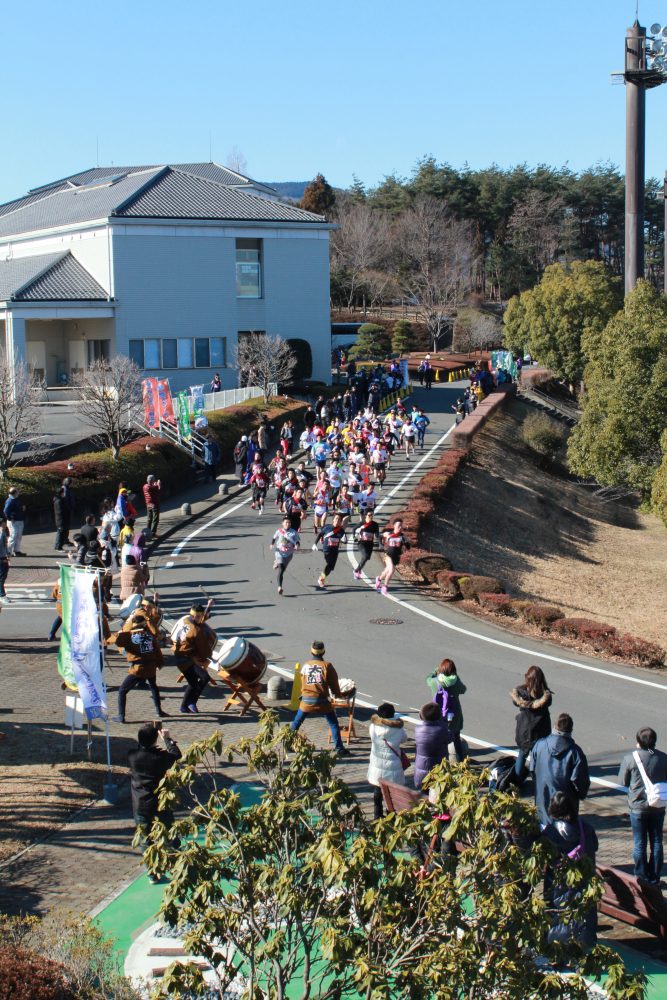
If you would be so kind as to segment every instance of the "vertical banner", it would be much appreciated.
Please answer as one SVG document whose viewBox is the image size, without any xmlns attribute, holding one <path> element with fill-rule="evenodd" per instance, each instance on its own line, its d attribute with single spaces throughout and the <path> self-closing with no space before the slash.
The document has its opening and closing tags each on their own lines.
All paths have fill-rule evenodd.
<svg viewBox="0 0 667 1000">
<path fill-rule="evenodd" d="M 157 384 L 158 412 L 160 420 L 171 423 L 175 423 L 176 419 L 174 413 L 170 388 L 168 379 L 158 379 Z"/>
<path fill-rule="evenodd" d="M 157 398 L 157 378 L 147 378 L 142 381 L 142 400 L 143 404 L 144 420 L 147 427 L 154 428 L 159 424 Z"/>
<path fill-rule="evenodd" d="M 99 611 L 93 592 L 93 586 L 96 576 L 84 570 L 79 570 L 72 566 L 61 566 L 60 583 L 62 598 L 62 631 L 58 657 L 58 671 L 69 689 L 78 692 L 88 719 L 107 718 L 107 706 L 102 671 Z"/>
<path fill-rule="evenodd" d="M 193 400 L 193 415 L 195 419 L 203 415 L 204 411 L 204 389 L 203 385 L 199 385 L 195 386 L 191 386 L 190 390 Z"/>
<path fill-rule="evenodd" d="M 186 391 L 180 391 L 177 396 L 177 402 L 178 424 L 180 436 L 186 440 L 191 437 L 191 433 L 188 398 Z"/>
</svg>

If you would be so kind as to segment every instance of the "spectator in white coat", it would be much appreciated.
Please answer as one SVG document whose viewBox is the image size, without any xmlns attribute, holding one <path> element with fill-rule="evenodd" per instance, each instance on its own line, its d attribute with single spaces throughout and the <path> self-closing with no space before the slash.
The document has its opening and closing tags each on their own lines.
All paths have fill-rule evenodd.
<svg viewBox="0 0 667 1000">
<path fill-rule="evenodd" d="M 371 719 L 369 730 L 371 746 L 368 774 L 368 781 L 374 788 L 374 819 L 383 817 L 383 798 L 379 781 L 383 780 L 399 784 L 405 783 L 401 746 L 408 738 L 404 728 L 403 720 L 395 717 L 395 709 L 392 704 L 385 702 L 380 705 Z"/>
</svg>

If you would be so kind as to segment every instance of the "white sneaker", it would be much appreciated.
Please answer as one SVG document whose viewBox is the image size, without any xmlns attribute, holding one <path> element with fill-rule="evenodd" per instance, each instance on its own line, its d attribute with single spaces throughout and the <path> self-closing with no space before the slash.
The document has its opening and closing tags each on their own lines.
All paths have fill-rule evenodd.
<svg viewBox="0 0 667 1000">
<path fill-rule="evenodd" d="M 280 587 L 278 587 L 278 594 L 281 595 L 283 594 L 283 589 L 280 585 Z"/>
</svg>

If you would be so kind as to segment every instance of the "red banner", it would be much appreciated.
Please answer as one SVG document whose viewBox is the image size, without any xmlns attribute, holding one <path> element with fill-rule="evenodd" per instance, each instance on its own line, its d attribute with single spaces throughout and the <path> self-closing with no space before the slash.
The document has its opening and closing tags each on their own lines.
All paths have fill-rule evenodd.
<svg viewBox="0 0 667 1000">
<path fill-rule="evenodd" d="M 157 390 L 158 412 L 160 421 L 175 423 L 176 419 L 174 412 L 168 378 L 161 380 L 157 380 Z"/>
<path fill-rule="evenodd" d="M 142 381 L 142 397 L 144 416 L 144 420 L 147 427 L 154 428 L 159 425 L 158 410 L 157 378 L 147 378 Z"/>
</svg>

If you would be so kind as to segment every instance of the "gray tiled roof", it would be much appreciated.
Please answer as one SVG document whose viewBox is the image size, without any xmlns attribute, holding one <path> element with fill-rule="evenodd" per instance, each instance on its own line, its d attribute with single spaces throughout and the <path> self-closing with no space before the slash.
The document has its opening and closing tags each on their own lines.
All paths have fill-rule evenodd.
<svg viewBox="0 0 667 1000">
<path fill-rule="evenodd" d="M 166 173 L 133 199 L 132 203 L 115 213 L 120 216 L 164 218 L 177 218 L 240 221 L 292 221 L 310 223 L 324 221 L 321 217 L 284 203 L 271 201 L 260 196 L 236 189 L 175 169 L 169 169 Z"/>
<path fill-rule="evenodd" d="M 248 221 L 322 223 L 324 218 L 291 206 L 171 167 L 159 167 L 125 175 L 115 175 L 112 181 L 98 175 L 90 178 L 83 186 L 44 190 L 42 198 L 13 208 L 0 217 L 0 238 L 46 229 L 55 229 L 69 225 L 114 217 L 183 218 L 230 221 Z"/>
<path fill-rule="evenodd" d="M 66 251 L 57 253 L 0 261 L 0 301 L 76 301 L 107 300 L 108 296 L 104 289 L 70 252 Z"/>
</svg>

